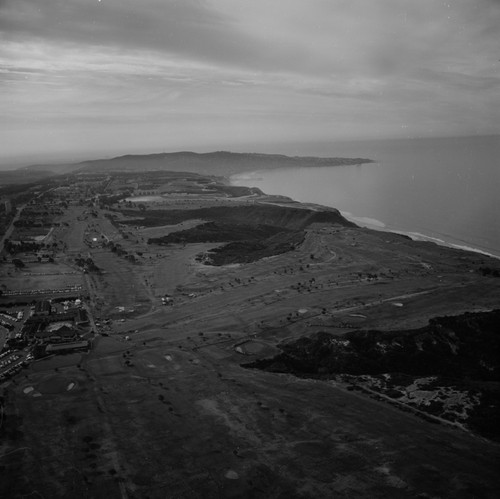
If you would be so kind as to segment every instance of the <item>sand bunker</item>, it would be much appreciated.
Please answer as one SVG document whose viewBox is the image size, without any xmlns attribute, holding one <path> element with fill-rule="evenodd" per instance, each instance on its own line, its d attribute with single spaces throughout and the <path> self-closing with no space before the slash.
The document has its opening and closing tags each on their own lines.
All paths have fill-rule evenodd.
<svg viewBox="0 0 500 499">
<path fill-rule="evenodd" d="M 150 196 L 145 196 L 129 197 L 125 199 L 125 201 L 134 203 L 155 202 L 160 202 L 165 200 L 162 196 L 148 195 Z"/>
<path fill-rule="evenodd" d="M 243 350 L 244 348 L 245 353 L 253 354 L 260 353 L 266 346 L 261 343 L 252 341 L 253 342 L 248 342 L 243 345 Z"/>
<path fill-rule="evenodd" d="M 29 386 L 25 388 L 24 387 L 23 392 L 26 396 L 27 395 L 34 397 L 40 397 L 41 395 L 41 393 L 35 390 L 36 389 L 32 386 Z"/>
<path fill-rule="evenodd" d="M 234 350 L 238 353 L 245 355 L 272 355 L 277 353 L 279 350 L 265 343 L 257 341 L 248 341 L 234 347 Z"/>
<path fill-rule="evenodd" d="M 228 470 L 225 474 L 226 479 L 235 480 L 239 479 L 239 474 L 232 470 Z"/>
</svg>

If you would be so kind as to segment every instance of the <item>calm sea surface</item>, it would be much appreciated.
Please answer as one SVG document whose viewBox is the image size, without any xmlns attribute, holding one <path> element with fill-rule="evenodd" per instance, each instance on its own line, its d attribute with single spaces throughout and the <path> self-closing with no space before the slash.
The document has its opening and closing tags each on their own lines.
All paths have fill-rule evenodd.
<svg viewBox="0 0 500 499">
<path fill-rule="evenodd" d="M 231 177 L 232 184 L 258 187 L 268 194 L 281 194 L 303 202 L 310 202 L 337 208 L 348 218 L 361 225 L 377 229 L 404 232 L 415 238 L 435 240 L 439 242 L 479 250 L 500 257 L 500 136 L 487 137 L 378 141 L 315 145 L 317 154 L 309 148 L 307 154 L 321 156 L 362 157 L 372 159 L 377 162 L 358 166 L 299 168 L 251 172 Z"/>
</svg>

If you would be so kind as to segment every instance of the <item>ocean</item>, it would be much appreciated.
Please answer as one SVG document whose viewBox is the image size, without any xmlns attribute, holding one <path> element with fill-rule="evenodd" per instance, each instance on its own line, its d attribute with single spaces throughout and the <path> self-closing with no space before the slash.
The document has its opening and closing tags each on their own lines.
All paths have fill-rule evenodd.
<svg viewBox="0 0 500 499">
<path fill-rule="evenodd" d="M 306 149 L 306 154 L 327 157 L 360 157 L 372 159 L 376 162 L 355 166 L 298 168 L 248 172 L 231 177 L 231 184 L 257 187 L 266 193 L 285 195 L 302 202 L 308 202 L 337 208 L 349 219 L 361 226 L 404 233 L 415 239 L 423 239 L 482 252 L 500 257 L 500 136 L 481 136 L 431 139 L 409 139 L 311 144 Z"/>
</svg>

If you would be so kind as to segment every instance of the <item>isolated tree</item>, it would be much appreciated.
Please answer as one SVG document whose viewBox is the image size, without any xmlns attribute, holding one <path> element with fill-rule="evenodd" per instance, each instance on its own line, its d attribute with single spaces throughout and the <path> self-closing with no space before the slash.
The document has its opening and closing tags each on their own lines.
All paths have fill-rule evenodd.
<svg viewBox="0 0 500 499">
<path fill-rule="evenodd" d="M 16 258 L 12 260 L 12 262 L 15 266 L 17 268 L 24 268 L 25 266 L 24 262 L 21 260 L 17 258 Z"/>
</svg>

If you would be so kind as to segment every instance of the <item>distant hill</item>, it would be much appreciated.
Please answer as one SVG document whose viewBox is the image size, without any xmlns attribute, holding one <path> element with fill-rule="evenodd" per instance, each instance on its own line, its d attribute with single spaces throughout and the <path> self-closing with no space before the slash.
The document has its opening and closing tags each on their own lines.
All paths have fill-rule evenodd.
<svg viewBox="0 0 500 499">
<path fill-rule="evenodd" d="M 24 169 L 12 170 L 0 171 L 0 187 L 15 184 L 27 184 L 35 182 L 54 175 L 54 171 L 48 171 L 41 167 L 36 169 L 30 170 Z"/>
<path fill-rule="evenodd" d="M 196 153 L 186 152 L 163 153 L 146 155 L 126 155 L 110 159 L 94 160 L 70 164 L 46 165 L 34 165 L 22 168 L 23 171 L 35 172 L 40 170 L 49 171 L 55 174 L 61 174 L 81 172 L 156 171 L 181 171 L 217 175 L 230 175 L 256 169 L 271 169 L 289 167 L 305 167 L 322 166 L 326 167 L 346 165 L 354 165 L 373 162 L 372 160 L 363 158 L 330 158 L 289 156 L 276 154 L 242 153 L 235 153 L 222 151 L 207 153 Z"/>
</svg>

